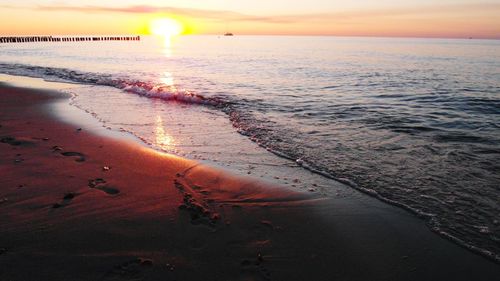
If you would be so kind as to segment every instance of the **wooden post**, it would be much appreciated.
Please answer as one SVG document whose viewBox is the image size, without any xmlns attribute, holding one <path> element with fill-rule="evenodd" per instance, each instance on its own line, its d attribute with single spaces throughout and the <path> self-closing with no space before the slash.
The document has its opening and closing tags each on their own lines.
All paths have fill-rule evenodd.
<svg viewBox="0 0 500 281">
<path fill-rule="evenodd" d="M 90 36 L 86 37 L 82 36 L 66 37 L 62 37 L 56 36 L 58 37 L 48 36 L 2 36 L 0 39 L 0 43 L 17 43 L 40 42 L 72 42 L 95 41 L 139 41 L 141 40 L 140 36 Z"/>
</svg>

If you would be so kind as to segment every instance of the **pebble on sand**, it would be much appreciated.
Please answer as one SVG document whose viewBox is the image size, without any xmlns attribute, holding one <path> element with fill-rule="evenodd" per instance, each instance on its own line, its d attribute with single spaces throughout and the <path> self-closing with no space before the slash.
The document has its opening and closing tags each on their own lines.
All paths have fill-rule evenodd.
<svg viewBox="0 0 500 281">
<path fill-rule="evenodd" d="M 263 258 L 262 254 L 259 252 L 257 255 L 257 260 L 259 263 L 263 262 L 264 259 Z"/>
<path fill-rule="evenodd" d="M 173 264 L 167 263 L 166 266 L 170 271 L 174 271 L 175 270 L 175 266 Z"/>
</svg>

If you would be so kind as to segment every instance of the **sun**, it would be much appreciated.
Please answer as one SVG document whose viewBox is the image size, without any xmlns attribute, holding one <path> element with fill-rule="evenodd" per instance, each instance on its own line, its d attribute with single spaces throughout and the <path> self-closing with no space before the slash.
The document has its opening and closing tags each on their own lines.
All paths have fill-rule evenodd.
<svg viewBox="0 0 500 281">
<path fill-rule="evenodd" d="M 151 22 L 150 27 L 150 32 L 155 35 L 160 36 L 167 38 L 171 38 L 178 35 L 182 34 L 184 28 L 183 27 L 181 23 L 173 19 L 169 18 L 159 18 L 161 19 L 156 19 Z"/>
</svg>

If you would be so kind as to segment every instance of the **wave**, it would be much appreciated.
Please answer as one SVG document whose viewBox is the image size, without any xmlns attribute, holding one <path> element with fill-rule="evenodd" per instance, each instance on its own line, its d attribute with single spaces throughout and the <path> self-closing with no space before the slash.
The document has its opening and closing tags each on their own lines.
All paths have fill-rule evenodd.
<svg viewBox="0 0 500 281">
<path fill-rule="evenodd" d="M 19 64 L 12 64 L 0 63 L 0 72 L 12 75 L 25 76 L 44 79 L 48 81 L 61 82 L 70 82 L 86 84 L 113 87 L 131 93 L 151 98 L 156 98 L 168 101 L 175 101 L 190 104 L 195 104 L 221 107 L 225 104 L 221 99 L 212 97 L 207 97 L 184 89 L 180 89 L 173 85 L 164 85 L 151 82 L 137 81 L 116 77 L 108 74 L 104 74 L 88 72 L 83 72 L 62 68 L 34 66 Z"/>
</svg>

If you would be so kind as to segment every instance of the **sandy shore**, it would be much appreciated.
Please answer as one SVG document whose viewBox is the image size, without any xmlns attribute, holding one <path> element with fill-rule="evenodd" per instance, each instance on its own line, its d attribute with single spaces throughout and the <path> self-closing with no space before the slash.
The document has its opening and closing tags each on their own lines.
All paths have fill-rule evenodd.
<svg viewBox="0 0 500 281">
<path fill-rule="evenodd" d="M 360 194 L 346 198 L 324 198 L 295 192 L 246 178 L 240 178 L 189 160 L 159 153 L 131 141 L 113 139 L 58 121 L 48 111 L 48 104 L 69 98 L 62 93 L 16 88 L 0 85 L 0 244 L 0 280 L 493 280 L 500 275 L 500 265 L 466 250 L 430 232 L 423 222 L 405 212 Z"/>
</svg>

